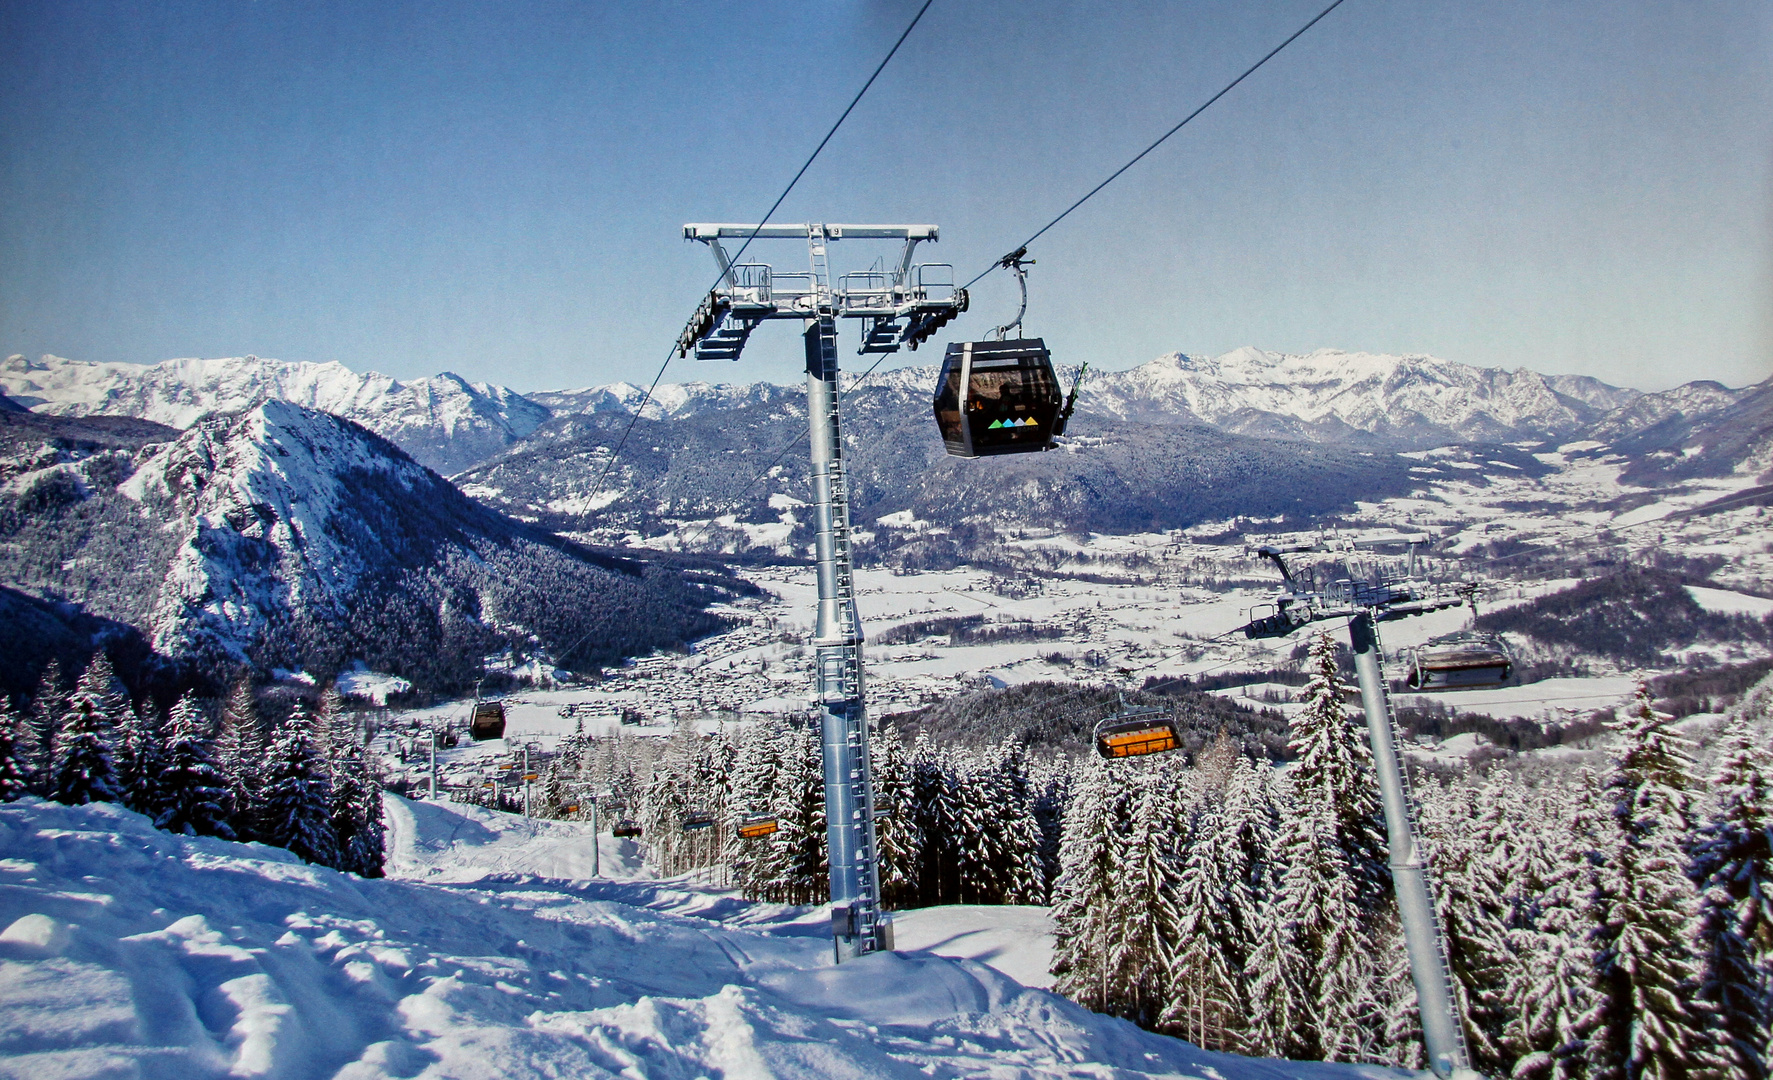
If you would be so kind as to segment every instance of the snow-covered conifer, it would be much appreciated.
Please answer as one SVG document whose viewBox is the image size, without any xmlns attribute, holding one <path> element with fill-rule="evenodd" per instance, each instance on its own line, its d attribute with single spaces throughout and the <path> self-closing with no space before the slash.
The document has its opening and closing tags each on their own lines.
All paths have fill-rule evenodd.
<svg viewBox="0 0 1773 1080">
<path fill-rule="evenodd" d="M 1118 916 L 1115 882 L 1117 870 L 1112 803 L 1117 796 L 1113 778 L 1104 763 L 1091 758 L 1077 765 L 1080 773 L 1073 783 L 1060 855 L 1061 871 L 1055 885 L 1052 905 L 1055 990 L 1095 1011 L 1108 1011 L 1110 999 L 1108 953 Z"/>
<path fill-rule="evenodd" d="M 338 858 L 331 817 L 330 792 L 326 763 L 315 745 L 312 720 L 300 700 L 289 717 L 278 729 L 269 750 L 264 775 L 264 831 L 261 837 L 265 842 L 284 847 L 309 862 L 335 866 Z"/>
<path fill-rule="evenodd" d="M 111 720 L 104 710 L 118 708 L 119 699 L 111 684 L 115 681 L 109 665 L 100 652 L 83 674 L 70 698 L 62 719 L 56 730 L 50 788 L 51 798 L 70 805 L 81 805 L 96 801 L 118 801 L 121 795 L 120 786 L 107 738 Z"/>
<path fill-rule="evenodd" d="M 212 752 L 226 782 L 226 793 L 223 806 L 231 828 L 240 840 L 265 840 L 264 791 L 267 764 L 267 749 L 264 729 L 257 712 L 250 677 L 243 673 L 232 685 L 222 707 L 219 731 Z"/>
<path fill-rule="evenodd" d="M 1311 676 L 1303 692 L 1303 707 L 1290 721 L 1291 733 L 1289 745 L 1296 759 L 1290 771 L 1296 803 L 1328 815 L 1327 821 L 1363 904 L 1371 907 L 1390 890 L 1387 856 L 1376 780 L 1370 747 L 1364 731 L 1355 724 L 1344 702 L 1347 689 L 1338 672 L 1336 643 L 1327 631 L 1314 636 L 1307 663 Z"/>
<path fill-rule="evenodd" d="M 228 793 L 226 779 L 212 757 L 205 718 L 188 692 L 173 706 L 165 726 L 166 736 L 165 760 L 161 786 L 164 797 L 155 823 L 157 827 L 176 833 L 234 838 L 225 805 Z"/>
<path fill-rule="evenodd" d="M 1773 1016 L 1773 759 L 1740 715 L 1729 725 L 1710 785 L 1714 800 L 1710 814 L 1695 834 L 1690 875 L 1699 890 L 1701 970 L 1700 999 L 1708 1006 L 1720 1048 L 1733 1075 L 1755 1080 L 1765 1080 L 1769 1073 L 1769 1031 Z"/>
<path fill-rule="evenodd" d="M 332 734 L 331 784 L 329 809 L 336 853 L 336 868 L 370 878 L 383 876 L 385 838 L 381 810 L 381 790 L 353 730 L 343 728 L 335 723 L 330 726 Z"/>
<path fill-rule="evenodd" d="M 1542 792 L 1528 809 L 1548 869 L 1542 874 L 1537 892 L 1512 917 L 1509 936 L 1515 961 L 1505 996 L 1514 1009 L 1503 1039 L 1515 1077 L 1552 1080 L 1578 1080 L 1587 1075 L 1587 1033 L 1597 1017 L 1593 972 L 1594 897 L 1596 871 L 1608 859 L 1613 846 L 1611 814 L 1596 776 L 1585 768 L 1568 791 Z"/>
<path fill-rule="evenodd" d="M 27 710 L 21 751 L 26 762 L 30 791 L 47 798 L 52 796 L 56 731 L 67 711 L 68 703 L 63 671 L 58 659 L 51 657 L 41 674 Z"/>
<path fill-rule="evenodd" d="M 821 748 L 817 735 L 805 724 L 790 726 L 784 742 L 775 796 L 771 808 L 778 822 L 778 832 L 770 838 L 776 849 L 775 878 L 768 883 L 769 899 L 794 904 L 816 903 L 829 894 Z"/>
<path fill-rule="evenodd" d="M 1291 923 L 1285 917 L 1281 893 L 1286 864 L 1279 844 L 1283 780 L 1272 766 L 1242 758 L 1235 766 L 1226 791 L 1226 815 L 1243 849 L 1244 887 L 1240 890 L 1234 881 L 1227 895 L 1227 911 L 1239 929 L 1242 945 L 1242 986 L 1248 1009 L 1245 1023 L 1239 1033 L 1242 1053 L 1277 1058 L 1285 1053 L 1291 1037 L 1298 994 Z"/>
<path fill-rule="evenodd" d="M 111 740 L 121 799 L 126 806 L 153 819 L 158 818 L 166 802 L 165 771 L 167 766 L 163 733 L 157 717 L 153 712 L 142 713 L 125 706 L 116 721 Z"/>
<path fill-rule="evenodd" d="M 1050 895 L 1060 870 L 1059 853 L 1064 827 L 1064 815 L 1070 799 L 1070 786 L 1074 767 L 1069 757 L 1057 756 L 1047 760 L 1031 771 L 1030 780 L 1034 793 L 1032 808 L 1040 833 L 1040 854 L 1043 877 L 1043 895 Z"/>
<path fill-rule="evenodd" d="M 1700 975 L 1693 935 L 1698 912 L 1695 891 L 1684 873 L 1681 845 L 1687 831 L 1691 800 L 1690 759 L 1682 738 L 1667 727 L 1668 718 L 1654 711 L 1647 687 L 1640 686 L 1636 700 L 1614 724 L 1622 743 L 1607 783 L 1615 835 L 1611 856 L 1599 866 L 1595 899 L 1600 923 L 1596 939 L 1595 977 L 1598 1002 L 1590 1045 L 1590 1068 L 1595 1080 L 1669 1080 L 1718 1074 L 1717 1061 L 1689 996 Z"/>
<path fill-rule="evenodd" d="M 1526 824 L 1507 815 L 1519 800 L 1508 774 L 1498 769 L 1486 783 L 1422 784 L 1417 789 L 1422 828 L 1431 848 L 1438 915 L 1473 1067 L 1487 1076 L 1506 1072 L 1504 1033 L 1514 1007 L 1505 997 L 1512 961 L 1508 932 L 1509 906 L 1504 896 L 1502 876 L 1518 829 Z"/>
<path fill-rule="evenodd" d="M 0 692 L 0 802 L 10 801 L 28 793 L 31 771 L 28 720 L 14 705 L 11 698 Z"/>
<path fill-rule="evenodd" d="M 920 732 L 913 746 L 910 765 L 914 822 L 922 839 L 917 889 L 920 903 L 928 905 L 958 902 L 959 889 L 957 848 L 961 829 L 952 770 L 924 732 Z"/>
<path fill-rule="evenodd" d="M 1233 920 L 1229 904 L 1232 892 L 1247 892 L 1241 847 L 1237 838 L 1237 823 L 1230 820 L 1223 804 L 1209 801 L 1195 816 L 1191 835 L 1186 838 L 1185 858 L 1173 886 L 1175 923 L 1171 951 L 1167 1004 L 1162 1020 L 1166 1028 L 1199 1047 L 1239 1053 L 1243 1045 L 1242 1030 L 1247 1013 L 1243 999 L 1240 964 L 1245 945 L 1241 929 Z M 1216 780 L 1229 784 L 1234 763 L 1225 761 Z"/>
<path fill-rule="evenodd" d="M 1297 989 L 1290 1056 L 1324 1060 L 1358 1059 L 1369 1038 L 1360 1024 L 1374 973 L 1370 944 L 1365 933 L 1365 912 L 1356 878 L 1338 832 L 1334 811 L 1315 800 L 1300 799 L 1286 822 L 1282 840 L 1286 865 L 1280 904 L 1281 916 L 1290 924 L 1294 948 L 1289 982 Z"/>
<path fill-rule="evenodd" d="M 1187 821 L 1191 814 L 1177 769 L 1163 762 L 1126 771 L 1130 817 L 1125 829 L 1114 830 L 1119 840 L 1115 855 L 1114 908 L 1118 916 L 1108 938 L 1113 1011 L 1145 1027 L 1154 1027 L 1171 1001 L 1170 981 L 1180 937 L 1180 916 L 1175 903 L 1179 876 L 1178 856 L 1188 846 Z"/>
<path fill-rule="evenodd" d="M 914 813 L 910 765 L 896 731 L 889 728 L 883 732 L 873 759 L 877 813 L 877 843 L 882 901 L 889 908 L 909 907 L 916 903 L 917 874 L 922 840 Z"/>
</svg>

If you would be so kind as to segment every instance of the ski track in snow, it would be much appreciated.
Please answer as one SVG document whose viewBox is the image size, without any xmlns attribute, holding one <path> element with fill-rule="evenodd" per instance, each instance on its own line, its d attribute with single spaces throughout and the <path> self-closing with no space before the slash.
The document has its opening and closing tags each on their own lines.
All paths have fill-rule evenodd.
<svg viewBox="0 0 1773 1080">
<path fill-rule="evenodd" d="M 911 950 L 832 965 L 822 909 L 756 904 L 678 880 L 652 881 L 636 865 L 633 849 L 604 836 L 604 880 L 582 878 L 591 840 L 572 823 L 534 822 L 473 808 L 388 799 L 392 879 L 372 882 L 301 863 L 280 849 L 168 835 L 113 804 L 70 808 L 29 798 L 0 809 L 0 1075 L 8 1078 L 119 1077 L 177 1080 L 238 1076 L 296 1080 L 396 1078 L 840 1078 L 887 1077 L 1093 1078 L 1190 1077 L 1247 1080 L 1414 1075 L 1378 1067 L 1257 1060 L 1210 1053 L 1085 1010 L 976 961 Z M 909 912 L 907 936 L 947 936 L 952 947 L 1027 956 L 1045 913 L 1016 908 L 994 929 L 986 908 Z"/>
</svg>

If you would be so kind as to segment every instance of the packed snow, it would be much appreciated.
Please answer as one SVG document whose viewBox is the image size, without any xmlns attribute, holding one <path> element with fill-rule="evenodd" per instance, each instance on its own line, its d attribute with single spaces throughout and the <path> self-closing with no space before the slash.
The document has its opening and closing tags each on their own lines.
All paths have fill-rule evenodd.
<svg viewBox="0 0 1773 1080">
<path fill-rule="evenodd" d="M 1192 1077 L 1221 1079 L 1411 1076 L 1381 1067 L 1252 1060 L 1208 1052 L 1083 1009 L 1005 974 L 1036 962 L 1044 921 L 1029 909 L 1008 909 L 994 927 L 986 909 L 917 912 L 906 918 L 904 950 L 833 965 L 822 910 L 749 903 L 690 882 L 646 880 L 627 851 L 606 843 L 605 878 L 584 877 L 587 838 L 565 823 L 533 823 L 468 808 L 389 801 L 393 878 L 374 882 L 304 864 L 280 849 L 159 833 L 138 815 L 106 803 L 74 808 L 28 799 L 0 807 L 0 1075 L 17 1080 L 98 1076 L 311 1078 L 776 1077 Z M 986 963 L 941 953 L 990 953 Z"/>
</svg>

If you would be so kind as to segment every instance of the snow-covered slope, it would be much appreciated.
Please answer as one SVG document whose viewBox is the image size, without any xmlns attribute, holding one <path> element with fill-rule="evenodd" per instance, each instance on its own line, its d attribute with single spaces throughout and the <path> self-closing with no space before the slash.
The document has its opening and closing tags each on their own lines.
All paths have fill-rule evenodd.
<svg viewBox="0 0 1773 1080">
<path fill-rule="evenodd" d="M 267 400 L 281 400 L 344 416 L 398 444 L 421 463 L 447 474 L 465 469 L 527 435 L 550 416 L 549 410 L 504 387 L 471 383 L 452 373 L 401 382 L 376 372 L 356 373 L 337 363 L 287 362 L 253 356 L 211 359 L 175 359 L 152 365 L 80 362 L 47 355 L 35 363 L 15 354 L 0 365 L 0 391 L 32 410 L 67 415 L 129 415 L 183 428 L 209 412 L 241 412 Z"/>
<path fill-rule="evenodd" d="M 281 850 L 158 833 L 138 815 L 106 804 L 74 808 L 29 799 L 0 807 L 0 1076 L 11 1078 L 141 1076 L 150 1080 L 444 1078 L 781 1078 L 1070 1077 L 1310 1078 L 1403 1076 L 1398 1070 L 1246 1059 L 1198 1050 L 1022 986 L 983 964 L 919 953 L 877 955 L 833 967 L 819 911 L 774 908 L 648 882 L 579 881 L 504 874 L 448 886 L 403 879 L 368 881 L 300 863 Z M 472 830 L 475 820 L 439 818 L 428 827 Z"/>
</svg>

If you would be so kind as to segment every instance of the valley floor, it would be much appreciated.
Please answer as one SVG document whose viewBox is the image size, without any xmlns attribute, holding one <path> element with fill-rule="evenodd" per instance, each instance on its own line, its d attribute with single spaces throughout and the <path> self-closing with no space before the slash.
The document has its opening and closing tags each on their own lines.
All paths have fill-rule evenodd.
<svg viewBox="0 0 1773 1080">
<path fill-rule="evenodd" d="M 534 822 L 465 806 L 413 804 L 389 797 L 391 879 L 373 882 L 302 864 L 279 849 L 165 835 L 118 806 L 66 807 L 29 798 L 0 808 L 0 1076 L 22 1080 L 81 1077 L 430 1078 L 628 1078 L 1197 1077 L 1207 1080 L 1411 1076 L 1396 1069 L 1246 1059 L 1208 1052 L 1084 1010 L 1029 984 L 1044 980 L 1045 913 L 1035 908 L 945 908 L 906 913 L 898 952 L 832 965 L 822 910 L 749 903 L 694 883 L 648 879 L 629 845 L 600 836 L 603 879 L 587 878 L 592 839 L 575 823 Z"/>
</svg>

